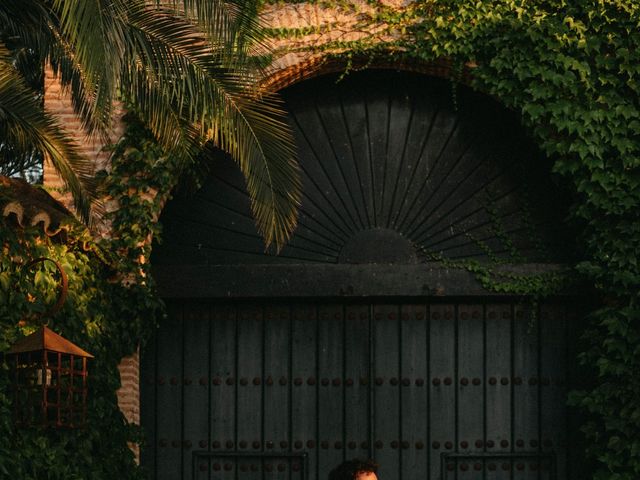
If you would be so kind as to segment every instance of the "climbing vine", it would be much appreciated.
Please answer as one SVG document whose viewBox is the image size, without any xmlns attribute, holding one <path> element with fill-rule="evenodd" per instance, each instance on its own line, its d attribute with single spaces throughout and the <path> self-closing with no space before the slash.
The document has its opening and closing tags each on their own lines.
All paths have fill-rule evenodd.
<svg viewBox="0 0 640 480">
<path fill-rule="evenodd" d="M 76 430 L 13 429 L 7 366 L 3 364 L 0 370 L 0 477 L 25 480 L 141 479 L 146 477 L 136 462 L 130 446 L 145 440 L 138 427 L 127 423 L 118 407 L 116 392 L 120 386 L 119 363 L 144 343 L 163 314 L 163 305 L 155 294 L 147 260 L 150 252 L 149 237 L 160 234 L 156 219 L 176 176 L 172 166 L 174 162 L 163 154 L 146 130 L 131 117 L 125 136 L 114 147 L 110 171 L 99 174 L 107 199 L 107 207 L 113 210 L 104 217 L 110 224 L 111 237 L 94 241 L 84 227 L 68 218 L 66 241 L 46 236 L 40 227 L 21 228 L 0 220 L 0 352 L 6 351 L 16 339 L 35 330 L 40 324 L 39 315 L 55 302 L 59 287 L 55 269 L 48 262 L 29 269 L 23 267 L 34 258 L 47 257 L 58 261 L 68 275 L 69 295 L 63 309 L 49 320 L 49 327 L 95 355 L 89 366 L 89 390 L 87 428 Z M 0 202 L 8 201 L 7 192 L 0 191 Z"/>
<path fill-rule="evenodd" d="M 127 425 L 117 405 L 116 392 L 119 386 L 118 365 L 123 356 L 133 353 L 142 335 L 142 325 L 152 325 L 157 303 L 146 290 L 136 286 L 126 287 L 113 279 L 118 273 L 103 261 L 104 256 L 80 226 L 71 227 L 68 242 L 61 242 L 44 235 L 39 227 L 19 228 L 1 222 L 0 227 L 0 241 L 3 251 L 0 261 L 0 351 L 4 351 L 21 336 L 33 332 L 40 324 L 39 315 L 55 302 L 59 286 L 56 270 L 47 263 L 26 269 L 25 265 L 34 258 L 45 257 L 57 260 L 69 277 L 69 296 L 61 311 L 48 320 L 51 328 L 96 356 L 90 363 L 87 428 L 75 430 L 48 431 L 38 428 L 13 429 L 7 366 L 3 364 L 0 370 L 0 477 L 33 480 L 45 478 L 56 479 L 82 479 L 141 478 L 127 444 L 138 441 L 139 433 L 135 427 Z"/>
<path fill-rule="evenodd" d="M 571 403 L 587 414 L 582 430 L 587 436 L 587 452 L 596 465 L 594 479 L 629 480 L 640 478 L 640 345 L 640 88 L 640 4 L 633 0 L 548 0 L 540 2 L 521 0 L 424 0 L 408 3 L 371 0 L 348 7 L 342 2 L 310 1 L 325 10 L 330 21 L 355 8 L 355 15 L 336 27 L 350 32 L 345 36 L 317 36 L 323 25 L 319 24 L 312 42 L 300 41 L 301 27 L 290 44 L 281 41 L 287 32 L 277 32 L 283 50 L 343 59 L 347 69 L 354 68 L 355 56 L 376 59 L 448 63 L 452 77 L 465 77 L 471 87 L 494 97 L 516 113 L 544 153 L 554 161 L 554 173 L 562 177 L 572 191 L 571 221 L 579 233 L 576 240 L 578 258 L 573 268 L 598 294 L 602 307 L 590 313 L 580 361 L 590 371 L 591 387 L 571 393 Z M 491 274 L 492 267 L 468 262 L 457 266 L 471 270 L 487 288 L 520 293 L 543 292 L 548 283 L 541 279 L 502 281 Z M 561 276 L 551 283 L 563 282 Z"/>
<path fill-rule="evenodd" d="M 555 160 L 554 171 L 567 178 L 573 187 L 575 200 L 571 212 L 582 233 L 578 239 L 582 260 L 575 267 L 596 287 L 607 307 L 593 312 L 590 318 L 591 326 L 585 335 L 586 349 L 580 358 L 590 368 L 596 380 L 590 388 L 572 394 L 571 402 L 590 414 L 582 429 L 587 436 L 589 455 L 598 463 L 594 479 L 634 479 L 640 474 L 640 461 L 635 453 L 640 446 L 640 406 L 638 370 L 640 353 L 637 343 L 640 314 L 638 307 L 640 279 L 640 170 L 638 62 L 631 59 L 638 53 L 640 10 L 635 2 L 547 2 L 533 6 L 528 2 L 439 2 L 428 7 L 430 16 L 412 29 L 417 42 L 413 53 L 426 61 L 443 55 L 460 64 L 473 64 L 473 86 L 498 98 L 507 106 L 520 112 L 522 119 L 547 155 Z"/>
</svg>

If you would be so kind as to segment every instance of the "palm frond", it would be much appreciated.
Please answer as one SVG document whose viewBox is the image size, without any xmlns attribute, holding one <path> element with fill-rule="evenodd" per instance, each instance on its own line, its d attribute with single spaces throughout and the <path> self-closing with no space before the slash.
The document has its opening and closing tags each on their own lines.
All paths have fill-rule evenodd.
<svg viewBox="0 0 640 480">
<path fill-rule="evenodd" d="M 195 140 L 192 133 L 175 135 L 177 118 L 186 118 L 187 122 L 198 126 L 200 142 L 209 141 L 230 154 L 238 163 L 245 177 L 257 226 L 267 245 L 274 243 L 278 249 L 282 247 L 296 226 L 300 187 L 299 174 L 293 148 L 293 141 L 282 106 L 274 95 L 257 96 L 254 88 L 257 78 L 255 70 L 235 66 L 230 69 L 227 50 L 214 50 L 194 25 L 156 7 L 153 12 L 138 11 L 129 13 L 130 24 L 137 29 L 137 47 L 135 53 L 140 60 L 133 63 L 128 83 L 136 86 L 135 90 L 145 101 L 138 103 L 155 136 L 180 142 L 184 139 Z"/>
<path fill-rule="evenodd" d="M 167 1 L 156 1 L 156 5 L 164 7 L 170 6 L 180 15 L 195 21 L 201 31 L 205 32 L 209 41 L 214 47 L 234 52 L 235 58 L 244 60 L 250 50 L 263 49 L 265 39 L 258 21 L 258 9 L 260 4 L 259 0 L 241 0 L 235 1 L 213 0 L 171 0 Z"/>
<path fill-rule="evenodd" d="M 60 174 L 65 185 L 72 194 L 75 206 L 84 221 L 88 221 L 90 216 L 91 202 L 93 196 L 93 167 L 90 161 L 80 155 L 75 144 L 65 135 L 62 127 L 42 107 L 11 63 L 7 61 L 7 51 L 0 47 L 0 138 L 15 149 L 27 153 L 36 149 L 42 152 Z"/>
<path fill-rule="evenodd" d="M 257 20 L 257 0 L 52 0 L 48 2 L 24 0 L 41 6 L 41 14 L 15 21 L 11 28 L 26 36 L 29 29 L 20 24 L 38 23 L 39 38 L 27 40 L 37 44 L 72 95 L 75 110 L 80 114 L 85 128 L 91 132 L 104 132 L 111 122 L 114 103 L 121 93 L 127 95 L 139 108 L 144 120 L 163 146 L 189 163 L 197 158 L 202 146 L 211 142 L 234 157 L 245 176 L 257 225 L 267 244 L 282 247 L 295 228 L 300 188 L 300 181 L 293 149 L 293 140 L 283 111 L 276 97 L 260 93 L 257 88 L 262 73 L 251 59 L 256 52 L 263 54 L 266 47 Z M 54 151 L 48 153 L 63 175 L 70 174 L 70 165 L 79 159 L 65 137 L 52 137 L 56 141 Z M 39 125 L 54 132 L 59 127 L 47 116 Z M 79 195 L 81 185 L 69 177 L 71 191 Z M 0 20 L 11 16 L 0 0 Z M 26 132 L 27 125 L 13 126 L 14 132 Z M 19 133 L 17 142 L 26 141 L 26 133 Z M 64 164 L 64 153 L 70 155 Z"/>
<path fill-rule="evenodd" d="M 89 79 L 87 79 L 82 66 L 77 63 L 72 49 L 57 31 L 49 50 L 48 63 L 54 75 L 56 75 L 64 92 L 69 94 L 74 110 L 81 120 L 83 129 L 89 136 L 98 135 L 104 143 L 110 142 L 109 131 L 113 123 L 111 108 L 102 108 L 96 103 L 95 90 L 91 88 Z"/>
<path fill-rule="evenodd" d="M 118 2 L 107 0 L 53 0 L 52 4 L 59 26 L 60 33 L 57 52 L 65 54 L 58 56 L 59 65 L 65 69 L 66 79 L 83 87 L 84 91 L 81 97 L 81 112 L 85 125 L 105 125 L 111 121 L 114 107 L 119 91 L 121 74 L 125 60 L 125 53 L 127 45 L 127 31 L 126 8 Z M 59 60 L 65 57 L 65 63 Z"/>
<path fill-rule="evenodd" d="M 0 33 L 5 41 L 14 41 L 38 55 L 42 63 L 46 57 L 50 40 L 49 26 L 52 22 L 52 16 L 50 11 L 41 0 L 24 0 L 19 2 L 8 0 L 0 0 Z"/>
<path fill-rule="evenodd" d="M 96 104 L 96 100 L 91 87 L 91 79 L 87 78 L 80 63 L 77 61 L 74 49 L 61 31 L 58 18 L 55 12 L 41 0 L 26 0 L 22 2 L 0 1 L 0 34 L 12 43 L 12 55 L 17 68 L 30 85 L 42 80 L 43 68 L 46 62 L 52 67 L 54 74 L 59 74 L 61 85 L 71 96 L 74 108 L 82 120 L 84 129 L 90 134 L 99 133 L 106 140 L 106 132 L 111 121 L 110 115 Z"/>
</svg>

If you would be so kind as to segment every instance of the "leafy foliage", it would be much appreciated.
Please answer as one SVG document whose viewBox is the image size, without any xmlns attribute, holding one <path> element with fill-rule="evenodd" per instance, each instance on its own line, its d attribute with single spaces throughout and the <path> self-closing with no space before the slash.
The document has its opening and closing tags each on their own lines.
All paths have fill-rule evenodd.
<svg viewBox="0 0 640 480">
<path fill-rule="evenodd" d="M 183 169 L 192 165 L 204 145 L 212 143 L 233 156 L 245 176 L 256 223 L 266 242 L 281 247 L 295 226 L 300 185 L 292 138 L 277 97 L 257 88 L 263 74 L 255 58 L 266 53 L 256 16 L 256 2 L 193 0 L 154 2 L 143 0 L 92 0 L 79 2 L 71 0 L 26 0 L 20 3 L 0 1 L 0 115 L 4 120 L 0 126 L 0 141 L 27 154 L 35 148 L 50 159 L 71 192 L 80 215 L 87 219 L 93 190 L 91 183 L 93 165 L 80 155 L 62 127 L 47 114 L 27 80 L 43 72 L 37 62 L 22 60 L 35 57 L 58 73 L 62 85 L 71 95 L 74 107 L 88 133 L 107 139 L 121 95 L 137 107 L 138 112 L 162 147 L 181 162 Z"/>
<path fill-rule="evenodd" d="M 316 41 L 307 49 L 344 58 L 349 69 L 356 54 L 377 58 L 448 62 L 453 79 L 467 77 L 473 87 L 494 97 L 521 115 L 521 120 L 549 158 L 554 159 L 554 171 L 565 178 L 573 193 L 571 220 L 579 229 L 576 271 L 596 288 L 604 307 L 592 313 L 581 360 L 594 379 L 593 388 L 572 394 L 571 402 L 588 414 L 583 429 L 589 440 L 588 452 L 597 465 L 594 477 L 599 480 L 629 480 L 639 478 L 640 398 L 638 387 L 640 308 L 640 121 L 640 4 L 634 0 L 547 0 L 539 3 L 522 0 L 421 0 L 396 8 L 377 0 L 365 3 L 317 0 L 322 7 L 344 11 L 356 8 L 359 21 L 349 29 L 357 39 L 346 42 L 338 40 Z M 278 31 L 274 36 L 296 38 L 305 32 Z M 534 281 L 527 288 L 537 291 L 541 282 Z M 486 277 L 487 269 L 479 268 L 480 277 Z"/>
<path fill-rule="evenodd" d="M 118 408 L 115 392 L 119 386 L 118 364 L 123 356 L 134 352 L 138 342 L 153 325 L 159 304 L 142 285 L 126 285 L 106 280 L 114 275 L 112 268 L 101 261 L 96 249 L 85 251 L 83 247 L 88 239 L 81 229 L 72 233 L 75 244 L 63 245 L 53 242 L 34 227 L 22 231 L 0 223 L 0 243 L 4 251 L 0 261 L 0 350 L 4 351 L 20 336 L 31 332 L 38 325 L 33 319 L 54 302 L 58 291 L 58 280 L 54 269 L 46 264 L 26 270 L 22 267 L 31 259 L 46 256 L 59 261 L 69 277 L 69 296 L 63 309 L 51 319 L 49 326 L 96 356 L 90 363 L 88 410 L 88 428 L 78 430 L 46 431 L 36 428 L 16 430 L 13 426 L 6 364 L 0 370 L 0 474 L 3 478 L 38 479 L 82 479 L 143 478 L 126 443 L 138 440 L 139 432 L 127 424 Z"/>
<path fill-rule="evenodd" d="M 586 335 L 588 349 L 581 357 L 584 364 L 591 367 L 596 380 L 593 389 L 574 393 L 571 400 L 590 414 L 583 428 L 589 442 L 588 454 L 599 463 L 594 479 L 635 479 L 640 473 L 640 464 L 637 453 L 640 430 L 637 368 L 640 358 L 638 343 L 640 284 L 640 155 L 640 112 L 638 74 L 640 7 L 636 2 L 615 1 L 565 2 L 534 4 L 527 2 L 444 2 L 428 6 L 430 17 L 416 26 L 414 32 L 420 44 L 415 53 L 426 59 L 445 55 L 457 63 L 478 65 L 472 72 L 476 87 L 499 98 L 506 105 L 521 112 L 523 120 L 548 156 L 555 159 L 555 171 L 571 180 L 576 198 L 572 211 L 575 221 L 581 225 L 580 245 L 583 259 L 577 266 L 579 271 L 593 283 L 609 306 L 593 313 L 591 320 L 594 326 Z"/>
<path fill-rule="evenodd" d="M 67 244 L 56 243 L 35 227 L 23 230 L 0 222 L 0 352 L 4 351 L 21 336 L 31 332 L 38 324 L 37 317 L 55 302 L 59 286 L 56 270 L 48 262 L 24 269 L 29 260 L 43 256 L 59 261 L 69 279 L 69 296 L 62 310 L 50 319 L 49 326 L 94 355 L 89 367 L 89 391 L 87 429 L 64 431 L 33 429 L 14 430 L 6 364 L 0 368 L 0 477 L 26 479 L 141 479 L 145 475 L 136 464 L 129 444 L 144 441 L 138 427 L 127 423 L 118 407 L 116 393 L 120 385 L 118 366 L 123 357 L 132 354 L 149 336 L 164 310 L 154 291 L 148 268 L 149 245 L 144 241 L 152 235 L 160 235 L 156 220 L 164 196 L 156 194 L 159 189 L 174 181 L 177 160 L 164 156 L 151 134 L 133 120 L 127 133 L 115 148 L 111 173 L 104 172 L 99 176 L 105 192 L 124 208 L 108 213 L 105 218 L 111 222 L 112 238 L 95 243 L 84 228 L 78 225 L 71 231 Z"/>
</svg>

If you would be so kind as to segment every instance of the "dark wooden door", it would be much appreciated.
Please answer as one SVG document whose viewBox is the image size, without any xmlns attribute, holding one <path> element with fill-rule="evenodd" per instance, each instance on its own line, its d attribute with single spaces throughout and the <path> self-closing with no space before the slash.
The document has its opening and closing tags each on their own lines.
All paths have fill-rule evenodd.
<svg viewBox="0 0 640 480">
<path fill-rule="evenodd" d="M 519 480 L 574 479 L 568 443 L 568 424 L 565 403 L 573 317 L 563 305 L 544 305 L 535 311 L 523 304 L 479 300 L 444 303 L 386 301 L 301 303 L 219 303 L 180 301 L 170 303 L 170 315 L 142 358 L 142 419 L 148 437 L 142 461 L 155 479 L 324 480 L 331 468 L 349 457 L 373 457 L 380 463 L 380 479 L 464 479 Z"/>
</svg>

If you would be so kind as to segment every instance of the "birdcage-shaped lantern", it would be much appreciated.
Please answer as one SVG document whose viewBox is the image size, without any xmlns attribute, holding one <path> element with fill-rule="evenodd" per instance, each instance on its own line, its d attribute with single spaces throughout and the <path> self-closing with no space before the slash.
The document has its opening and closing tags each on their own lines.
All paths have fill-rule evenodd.
<svg viewBox="0 0 640 480">
<path fill-rule="evenodd" d="M 19 341 L 8 351 L 6 356 L 12 373 L 12 379 L 15 422 L 17 426 L 78 427 L 85 424 L 87 396 L 87 360 L 91 355 L 44 326 L 35 332 Z"/>
<path fill-rule="evenodd" d="M 4 355 L 10 370 L 15 425 L 21 427 L 38 426 L 60 428 L 73 428 L 82 426 L 86 423 L 87 401 L 87 360 L 93 356 L 44 325 L 30 335 L 18 340 Z M 59 309 L 66 297 L 67 278 L 60 265 L 54 261 L 60 273 L 62 281 L 62 291 L 55 308 Z"/>
</svg>

